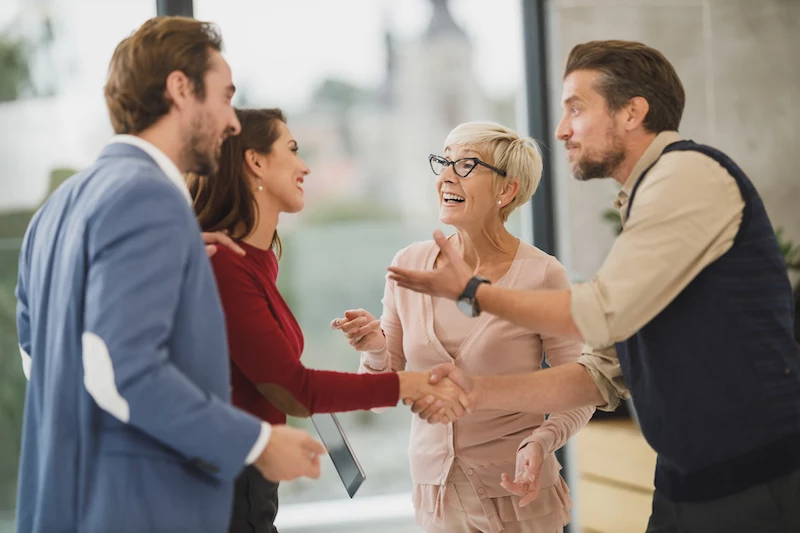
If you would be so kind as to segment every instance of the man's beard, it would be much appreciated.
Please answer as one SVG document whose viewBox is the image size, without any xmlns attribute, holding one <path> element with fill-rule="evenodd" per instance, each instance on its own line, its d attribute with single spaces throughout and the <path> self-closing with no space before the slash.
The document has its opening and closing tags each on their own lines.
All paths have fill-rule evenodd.
<svg viewBox="0 0 800 533">
<path fill-rule="evenodd" d="M 187 171 L 202 176 L 211 176 L 217 173 L 219 166 L 219 160 L 218 139 L 214 137 L 209 128 L 210 117 L 197 117 L 193 122 L 189 136 L 184 151 L 185 155 L 184 159 L 187 163 Z"/>
<path fill-rule="evenodd" d="M 573 166 L 573 176 L 580 181 L 586 181 L 594 179 L 612 177 L 625 158 L 625 151 L 620 138 L 612 133 L 609 134 L 612 140 L 611 147 L 600 159 L 592 159 L 590 155 L 577 160 Z"/>
</svg>

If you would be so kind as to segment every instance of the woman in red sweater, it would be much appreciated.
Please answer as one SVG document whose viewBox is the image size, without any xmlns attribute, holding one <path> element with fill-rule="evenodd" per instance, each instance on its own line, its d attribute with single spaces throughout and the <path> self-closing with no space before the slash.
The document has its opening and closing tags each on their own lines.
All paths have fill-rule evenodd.
<svg viewBox="0 0 800 533">
<path fill-rule="evenodd" d="M 302 331 L 276 286 L 281 245 L 276 229 L 280 212 L 299 212 L 304 206 L 303 183 L 310 171 L 297 152 L 297 144 L 287 127 L 283 113 L 277 109 L 236 110 L 242 129 L 240 135 L 228 138 L 221 146 L 220 169 L 215 177 L 188 176 L 188 183 L 200 225 L 206 231 L 225 231 L 247 252 L 241 256 L 222 248 L 211 258 L 226 318 L 230 356 L 233 403 L 272 424 L 284 424 L 288 415 L 306 417 L 315 412 L 337 412 L 393 406 L 402 398 L 436 397 L 446 408 L 458 411 L 468 401 L 451 381 L 442 389 L 431 390 L 427 373 L 410 372 L 369 375 L 306 369 L 300 361 L 303 348 Z M 277 505 L 277 484 L 264 479 L 256 469 L 247 466 L 236 482 L 231 532 L 273 532 Z"/>
</svg>

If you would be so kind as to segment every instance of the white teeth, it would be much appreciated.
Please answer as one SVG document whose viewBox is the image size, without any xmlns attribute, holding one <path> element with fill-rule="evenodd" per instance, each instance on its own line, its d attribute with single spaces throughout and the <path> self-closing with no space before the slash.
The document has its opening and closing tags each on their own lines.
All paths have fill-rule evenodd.
<svg viewBox="0 0 800 533">
<path fill-rule="evenodd" d="M 448 193 L 443 193 L 442 196 L 443 200 L 448 201 L 446 200 L 458 201 L 462 201 L 466 200 L 462 197 L 454 194 Z"/>
</svg>

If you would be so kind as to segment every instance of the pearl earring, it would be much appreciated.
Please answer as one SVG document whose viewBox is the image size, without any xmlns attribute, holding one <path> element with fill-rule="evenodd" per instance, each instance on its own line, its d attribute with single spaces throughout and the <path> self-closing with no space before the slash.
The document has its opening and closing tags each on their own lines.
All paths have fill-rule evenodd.
<svg viewBox="0 0 800 533">
<path fill-rule="evenodd" d="M 258 180 L 257 191 L 263 191 L 263 183 L 261 179 Z"/>
<path fill-rule="evenodd" d="M 498 205 L 502 205 L 502 200 L 500 200 L 499 202 L 498 200 Z"/>
</svg>

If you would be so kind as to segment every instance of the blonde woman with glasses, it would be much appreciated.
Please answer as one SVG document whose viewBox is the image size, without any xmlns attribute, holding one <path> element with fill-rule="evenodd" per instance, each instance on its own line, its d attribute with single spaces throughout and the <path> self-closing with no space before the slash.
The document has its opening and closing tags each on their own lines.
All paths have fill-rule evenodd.
<svg viewBox="0 0 800 533">
<path fill-rule="evenodd" d="M 570 520 L 571 499 L 554 453 L 588 422 L 595 408 L 586 407 L 562 413 L 534 414 L 493 410 L 480 411 L 445 425 L 432 425 L 417 417 L 413 418 L 409 450 L 417 523 L 427 531 L 513 533 L 559 533 Z M 504 225 L 511 213 L 530 199 L 542 176 L 542 158 L 536 142 L 496 123 L 471 122 L 459 125 L 446 137 L 443 154 L 428 156 L 436 181 L 440 221 L 455 228 L 449 240 L 482 281 L 514 289 L 568 289 L 567 270 L 553 257 L 513 236 Z M 581 344 L 569 338 L 541 335 L 485 313 L 480 314 L 474 296 L 477 286 L 468 286 L 458 303 L 398 288 L 394 282 L 387 280 L 380 321 L 363 309 L 346 311 L 344 317 L 333 321 L 332 327 L 341 329 L 353 347 L 362 352 L 360 371 L 370 373 L 428 370 L 442 363 L 452 363 L 471 375 L 524 374 L 540 368 L 546 356 L 550 367 L 576 361 L 581 353 Z M 392 265 L 418 270 L 438 269 L 447 261 L 433 241 L 414 243 L 396 254 Z M 440 409 L 434 401 L 428 409 Z"/>
</svg>

